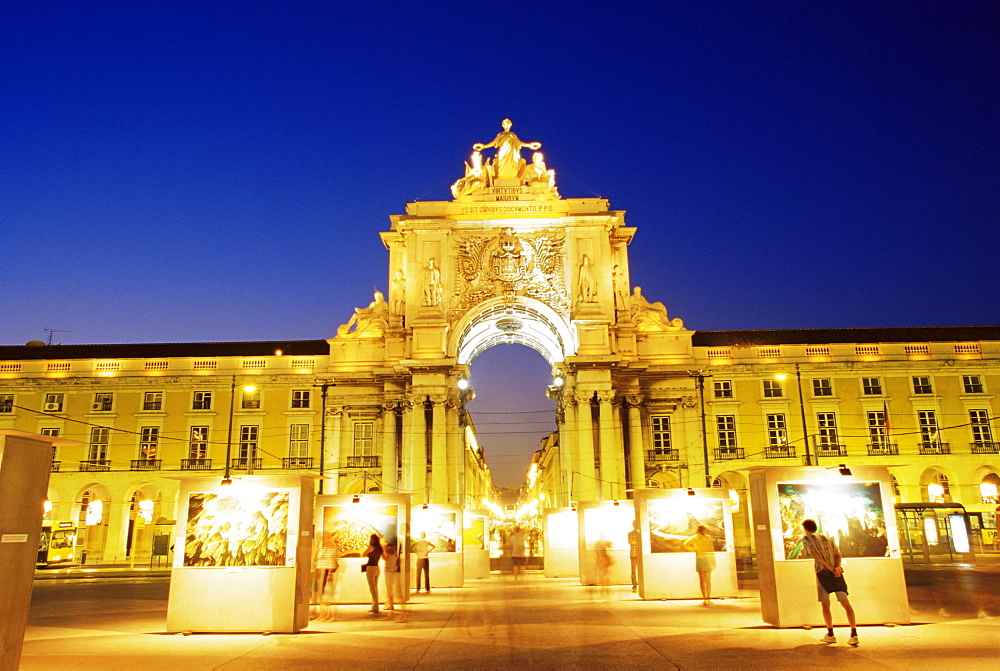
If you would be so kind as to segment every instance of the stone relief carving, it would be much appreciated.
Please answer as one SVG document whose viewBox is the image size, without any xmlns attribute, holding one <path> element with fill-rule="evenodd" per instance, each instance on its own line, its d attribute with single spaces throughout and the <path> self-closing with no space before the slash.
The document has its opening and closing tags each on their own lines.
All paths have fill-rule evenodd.
<svg viewBox="0 0 1000 671">
<path fill-rule="evenodd" d="M 443 288 L 441 282 L 441 272 L 437 265 L 436 258 L 430 258 L 424 268 L 423 273 L 423 307 L 436 307 L 440 305 L 443 293 Z"/>
<path fill-rule="evenodd" d="M 403 270 L 398 269 L 392 281 L 392 295 L 391 310 L 392 314 L 399 316 L 403 315 L 405 311 L 406 281 Z"/>
<path fill-rule="evenodd" d="M 696 408 L 698 405 L 698 399 L 693 396 L 686 396 L 681 398 L 681 406 L 688 409 Z"/>
<path fill-rule="evenodd" d="M 496 157 L 488 167 L 493 176 L 500 179 L 521 179 L 526 166 L 525 161 L 521 156 L 520 151 L 524 146 L 536 151 L 541 148 L 541 142 L 522 142 L 515 133 L 511 131 L 512 123 L 511 119 L 504 119 L 501 124 L 503 129 L 490 143 L 475 143 L 472 148 L 477 152 L 487 148 L 496 148 Z"/>
<path fill-rule="evenodd" d="M 531 162 L 527 163 L 520 153 L 523 148 L 538 150 L 541 146 L 541 142 L 522 142 L 511 129 L 512 122 L 506 118 L 502 122 L 503 130 L 489 143 L 475 143 L 469 161 L 465 161 L 465 175 L 450 186 L 454 200 L 469 200 L 473 194 L 494 187 L 502 187 L 504 195 L 512 196 L 511 187 L 517 195 L 524 193 L 531 199 L 547 200 L 560 198 L 555 181 L 555 171 L 547 167 L 543 153 L 534 150 Z M 495 148 L 495 156 L 484 160 L 482 149 Z"/>
<path fill-rule="evenodd" d="M 365 308 L 355 308 L 355 312 L 347 323 L 337 328 L 337 337 L 346 338 L 369 338 L 380 337 L 384 335 L 388 327 L 389 306 L 385 301 L 382 292 L 375 291 L 373 301 Z"/>
<path fill-rule="evenodd" d="M 451 187 L 451 191 L 454 198 L 458 199 L 490 184 L 489 178 L 490 176 L 484 168 L 482 162 L 482 155 L 480 151 L 474 151 L 470 158 L 471 166 L 469 162 L 465 162 L 465 176 L 456 181 Z"/>
<path fill-rule="evenodd" d="M 662 302 L 649 303 L 641 293 L 641 287 L 636 286 L 630 300 L 630 310 L 632 319 L 636 325 L 637 331 L 656 331 L 679 330 L 683 328 L 683 320 L 676 318 L 671 320 L 667 319 L 667 311 Z"/>
<path fill-rule="evenodd" d="M 562 316 L 569 317 L 569 300 L 563 279 L 562 258 L 563 235 L 547 229 L 530 237 L 520 237 L 510 228 L 503 228 L 493 237 L 473 236 L 456 239 L 457 252 L 458 284 L 452 316 L 455 320 L 476 304 L 495 297 L 525 296 L 542 301 Z"/>
<path fill-rule="evenodd" d="M 601 403 L 609 403 L 613 402 L 616 396 L 615 392 L 612 390 L 602 390 L 597 392 L 596 391 L 598 400 Z"/>
</svg>

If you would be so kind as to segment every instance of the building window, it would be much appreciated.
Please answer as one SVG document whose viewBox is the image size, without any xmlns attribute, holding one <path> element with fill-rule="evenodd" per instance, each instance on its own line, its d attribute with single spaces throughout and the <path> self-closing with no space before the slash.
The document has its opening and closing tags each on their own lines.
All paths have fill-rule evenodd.
<svg viewBox="0 0 1000 671">
<path fill-rule="evenodd" d="M 970 425 L 974 442 L 978 444 L 985 443 L 991 443 L 993 439 L 988 410 L 969 410 Z"/>
<path fill-rule="evenodd" d="M 64 394 L 60 393 L 48 393 L 45 397 L 43 408 L 44 412 L 62 412 L 64 404 Z"/>
<path fill-rule="evenodd" d="M 291 361 L 290 367 L 295 369 L 315 368 L 315 358 L 293 358 Z"/>
<path fill-rule="evenodd" d="M 310 407 L 310 390 L 292 390 L 291 408 L 295 409 L 306 409 Z"/>
<path fill-rule="evenodd" d="M 289 449 L 288 456 L 291 458 L 301 458 L 308 457 L 309 451 L 310 424 L 291 424 L 289 431 Z"/>
<path fill-rule="evenodd" d="M 892 494 L 897 500 L 901 498 L 901 493 L 899 484 L 897 479 L 894 475 L 890 474 L 890 480 L 891 484 Z"/>
<path fill-rule="evenodd" d="M 12 413 L 14 404 L 14 394 L 0 394 L 0 413 Z"/>
<path fill-rule="evenodd" d="M 713 382 L 714 396 L 717 399 L 729 399 L 733 398 L 733 389 L 732 382 L 728 380 L 718 380 Z"/>
<path fill-rule="evenodd" d="M 163 392 L 144 392 L 143 409 L 145 411 L 158 411 L 162 410 L 163 398 Z"/>
<path fill-rule="evenodd" d="M 144 365 L 144 369 L 148 371 L 153 370 L 165 370 L 169 368 L 169 361 L 165 360 L 153 360 L 149 361 L 146 361 Z"/>
<path fill-rule="evenodd" d="M 151 460 L 156 458 L 158 450 L 159 427 L 141 427 L 140 432 L 139 459 Z"/>
<path fill-rule="evenodd" d="M 374 440 L 374 421 L 362 421 L 354 423 L 354 456 L 370 456 L 373 454 Z"/>
<path fill-rule="evenodd" d="M 784 396 L 780 382 L 776 380 L 763 380 L 763 396 L 766 398 L 774 398 Z"/>
<path fill-rule="evenodd" d="M 877 445 L 881 445 L 886 443 L 888 439 L 886 423 L 886 413 L 883 411 L 867 411 L 867 418 L 870 442 Z"/>
<path fill-rule="evenodd" d="M 931 381 L 929 376 L 913 376 L 912 379 L 914 394 L 932 394 L 933 392 Z"/>
<path fill-rule="evenodd" d="M 209 426 L 193 426 L 191 430 L 188 454 L 189 459 L 206 459 L 208 456 L 208 446 Z"/>
<path fill-rule="evenodd" d="M 862 378 L 863 394 L 868 395 L 882 395 L 883 392 L 880 378 L 876 377 L 867 377 Z"/>
<path fill-rule="evenodd" d="M 652 445 L 654 454 L 669 454 L 671 447 L 671 438 L 670 417 L 665 415 L 655 415 L 651 416 L 652 436 Z"/>
<path fill-rule="evenodd" d="M 241 395 L 241 408 L 245 410 L 256 410 L 261 408 L 261 397 L 259 388 L 251 391 L 244 389 Z"/>
<path fill-rule="evenodd" d="M 195 391 L 193 397 L 192 410 L 210 410 L 212 406 L 212 391 Z"/>
<path fill-rule="evenodd" d="M 217 368 L 217 361 L 213 360 L 195 360 L 193 363 L 193 370 L 208 370 Z"/>
<path fill-rule="evenodd" d="M 817 418 L 818 434 L 817 436 L 818 444 L 824 446 L 834 446 L 839 444 L 838 437 L 838 432 L 835 413 L 825 413 L 817 413 Z"/>
<path fill-rule="evenodd" d="M 777 414 L 770 414 L 766 415 L 768 435 L 768 445 L 772 447 L 786 447 L 788 443 L 785 415 L 782 412 Z"/>
<path fill-rule="evenodd" d="M 930 445 L 938 443 L 938 424 L 936 418 L 936 411 L 918 411 L 918 424 L 922 443 Z"/>
<path fill-rule="evenodd" d="M 831 379 L 826 378 L 824 379 L 812 379 L 813 387 L 813 392 L 814 396 L 831 396 L 833 395 Z"/>
<path fill-rule="evenodd" d="M 717 416 L 718 446 L 720 450 L 735 450 L 737 446 L 736 419 L 732 414 L 727 416 Z"/>
<path fill-rule="evenodd" d="M 88 453 L 88 460 L 93 461 L 99 461 L 107 459 L 109 438 L 110 429 L 106 427 L 92 427 L 91 431 L 90 442 Z"/>
<path fill-rule="evenodd" d="M 94 402 L 92 408 L 95 411 L 107 412 L 112 410 L 113 406 L 113 393 L 101 392 L 103 393 L 95 393 L 94 398 Z"/>
<path fill-rule="evenodd" d="M 56 427 L 48 427 L 39 429 L 39 434 L 45 436 L 54 437 L 58 437 L 60 434 L 60 429 Z"/>
<path fill-rule="evenodd" d="M 929 502 L 936 503 L 943 503 L 951 501 L 950 490 L 950 482 L 946 475 L 942 473 L 938 473 L 934 477 L 932 482 L 927 485 L 927 498 Z"/>
<path fill-rule="evenodd" d="M 965 393 L 970 394 L 979 394 L 984 393 L 984 388 L 981 376 L 975 375 L 963 375 L 963 384 Z"/>
<path fill-rule="evenodd" d="M 244 359 L 242 362 L 242 367 L 252 369 L 262 369 L 266 367 L 266 359 Z"/>
<path fill-rule="evenodd" d="M 259 433 L 259 426 L 248 425 L 240 426 L 239 459 L 252 459 L 256 458 L 258 445 Z"/>
</svg>

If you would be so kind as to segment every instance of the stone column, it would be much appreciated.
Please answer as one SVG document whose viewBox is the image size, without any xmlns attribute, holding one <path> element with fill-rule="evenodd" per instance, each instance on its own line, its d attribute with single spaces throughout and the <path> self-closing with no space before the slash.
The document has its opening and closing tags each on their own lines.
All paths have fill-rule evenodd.
<svg viewBox="0 0 1000 671">
<path fill-rule="evenodd" d="M 575 443 L 572 436 L 572 432 L 575 425 L 575 403 L 571 394 L 565 393 L 557 397 L 556 421 L 559 433 L 558 440 L 558 461 L 560 472 L 560 479 L 558 489 L 556 493 L 557 498 L 551 505 L 558 506 L 568 506 L 573 498 L 572 485 L 572 474 L 575 469 Z"/>
<path fill-rule="evenodd" d="M 398 489 L 398 475 L 396 415 L 397 402 L 392 401 L 382 403 L 382 461 L 381 478 L 383 485 L 383 492 L 388 493 L 396 493 Z"/>
<path fill-rule="evenodd" d="M 338 494 L 340 490 L 340 476 L 342 428 L 344 410 L 343 406 L 333 406 L 328 409 L 327 413 L 329 425 L 328 439 L 326 445 L 326 463 L 324 469 L 327 476 L 327 482 L 324 488 L 324 494 Z"/>
<path fill-rule="evenodd" d="M 599 500 L 600 492 L 596 478 L 595 465 L 595 455 L 591 406 L 592 392 L 577 391 L 575 395 L 577 406 L 576 428 L 578 452 L 577 472 L 574 479 L 574 498 L 578 501 L 588 501 Z"/>
<path fill-rule="evenodd" d="M 447 434 L 446 447 L 447 465 L 448 503 L 464 505 L 465 501 L 464 480 L 464 453 L 462 449 L 464 441 L 459 424 L 459 410 L 457 400 L 449 399 L 446 404 L 446 428 Z"/>
<path fill-rule="evenodd" d="M 413 504 L 428 503 L 427 496 L 427 430 L 425 412 L 425 406 L 426 394 L 414 394 L 410 398 L 413 405 L 410 430 L 404 437 L 404 443 L 407 447 L 404 451 L 404 466 L 408 460 L 410 467 L 410 481 L 405 483 L 406 491 L 414 495 Z"/>
<path fill-rule="evenodd" d="M 616 440 L 613 403 L 616 393 L 612 390 L 603 390 L 598 392 L 599 408 L 599 447 L 601 458 L 601 493 L 603 499 L 619 499 L 624 498 L 624 470 L 623 465 L 624 455 L 622 447 Z"/>
<path fill-rule="evenodd" d="M 431 488 L 426 502 L 441 503 L 448 503 L 448 488 L 446 405 L 448 398 L 446 394 L 437 394 L 430 397 L 433 404 L 431 434 Z"/>
<path fill-rule="evenodd" d="M 414 460 L 412 455 L 415 427 L 415 417 L 417 410 L 413 397 L 409 397 L 400 403 L 403 412 L 402 421 L 402 433 L 400 442 L 401 468 L 401 480 L 398 490 L 402 493 L 414 493 Z M 422 414 L 422 405 L 420 410 Z"/>
<path fill-rule="evenodd" d="M 642 395 L 629 395 L 625 400 L 628 408 L 629 440 L 630 450 L 629 459 L 631 478 L 631 489 L 637 490 L 646 488 L 645 465 L 645 448 L 642 431 L 640 406 L 642 402 Z"/>
</svg>

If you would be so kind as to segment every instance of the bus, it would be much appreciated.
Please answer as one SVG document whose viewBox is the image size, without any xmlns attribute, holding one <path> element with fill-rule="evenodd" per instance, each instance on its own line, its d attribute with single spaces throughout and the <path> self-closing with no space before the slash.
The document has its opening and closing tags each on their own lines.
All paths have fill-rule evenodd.
<svg viewBox="0 0 1000 671">
<path fill-rule="evenodd" d="M 75 523 L 70 521 L 53 522 L 45 521 L 42 526 L 36 567 L 43 568 L 54 566 L 67 566 L 79 563 L 75 556 L 77 531 Z"/>
</svg>

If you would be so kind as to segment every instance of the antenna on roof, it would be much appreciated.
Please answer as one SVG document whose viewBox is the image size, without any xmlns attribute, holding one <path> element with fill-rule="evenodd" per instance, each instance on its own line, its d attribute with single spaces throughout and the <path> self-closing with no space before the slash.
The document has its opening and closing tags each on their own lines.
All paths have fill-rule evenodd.
<svg viewBox="0 0 1000 671">
<path fill-rule="evenodd" d="M 54 329 L 43 327 L 43 331 L 48 332 L 47 344 L 52 346 L 53 334 L 56 332 L 66 332 L 68 333 L 73 331 L 58 329 Z"/>
</svg>

